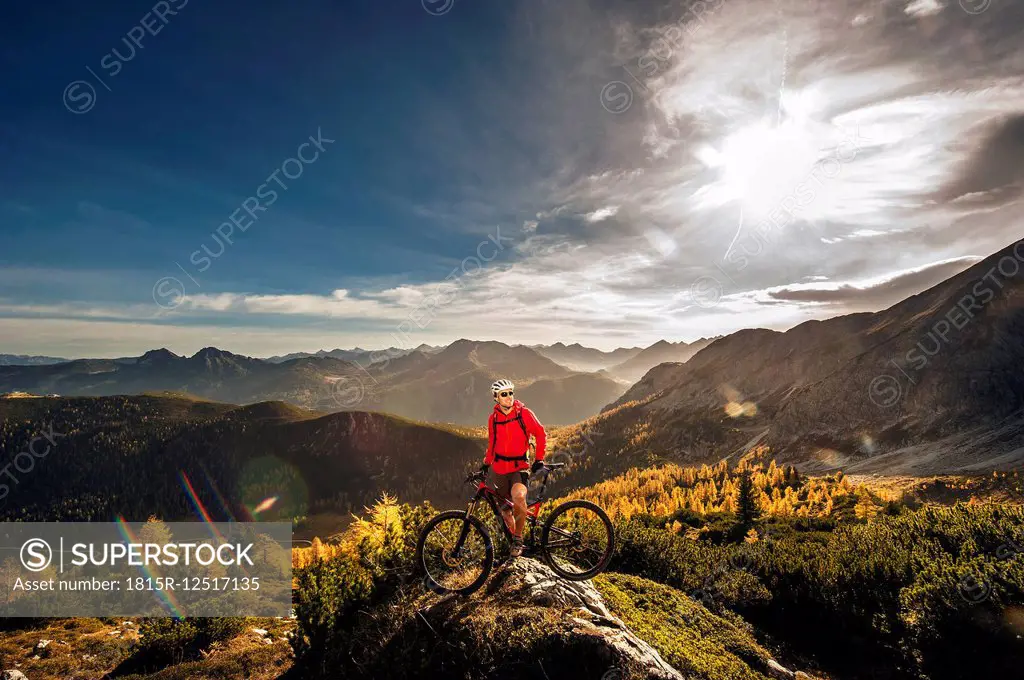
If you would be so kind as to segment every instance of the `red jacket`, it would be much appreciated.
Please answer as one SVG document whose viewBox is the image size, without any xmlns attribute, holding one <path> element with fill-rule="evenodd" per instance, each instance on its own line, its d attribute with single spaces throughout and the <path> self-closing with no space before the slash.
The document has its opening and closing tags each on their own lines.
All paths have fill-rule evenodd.
<svg viewBox="0 0 1024 680">
<path fill-rule="evenodd" d="M 508 414 L 502 412 L 500 406 L 496 403 L 488 421 L 488 443 L 484 463 L 492 466 L 496 474 L 507 474 L 526 469 L 531 466 L 526 459 L 529 446 L 529 435 L 534 435 L 536 442 L 535 460 L 542 461 L 545 455 L 546 437 L 545 429 L 531 410 L 518 400 L 514 400 L 512 407 Z M 503 460 L 497 456 L 522 457 L 514 461 Z"/>
</svg>

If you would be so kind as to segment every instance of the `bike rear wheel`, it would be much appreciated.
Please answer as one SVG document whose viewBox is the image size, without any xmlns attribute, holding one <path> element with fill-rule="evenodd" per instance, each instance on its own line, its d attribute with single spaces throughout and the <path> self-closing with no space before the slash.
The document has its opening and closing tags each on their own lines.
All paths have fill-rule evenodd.
<svg viewBox="0 0 1024 680">
<path fill-rule="evenodd" d="M 445 511 L 431 519 L 422 530 L 417 545 L 416 560 L 426 575 L 426 585 L 436 592 L 470 594 L 483 585 L 492 570 L 494 555 L 491 537 L 480 520 L 473 516 L 467 516 L 466 511 Z"/>
<path fill-rule="evenodd" d="M 546 562 L 559 576 L 571 581 L 583 581 L 594 577 L 606 568 L 614 552 L 615 543 L 613 526 L 606 513 L 594 503 L 583 500 L 574 500 L 562 504 L 555 508 L 545 522 L 541 537 L 541 549 Z"/>
</svg>

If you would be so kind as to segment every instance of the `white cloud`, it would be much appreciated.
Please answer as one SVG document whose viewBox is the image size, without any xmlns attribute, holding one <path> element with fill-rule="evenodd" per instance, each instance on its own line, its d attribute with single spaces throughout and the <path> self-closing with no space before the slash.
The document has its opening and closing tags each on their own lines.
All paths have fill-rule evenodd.
<svg viewBox="0 0 1024 680">
<path fill-rule="evenodd" d="M 605 206 L 585 215 L 584 218 L 587 222 L 592 223 L 603 221 L 617 214 L 619 207 L 617 206 Z"/>
<path fill-rule="evenodd" d="M 945 5 L 937 0 L 912 0 L 906 7 L 904 11 L 908 16 L 923 17 L 932 16 L 941 12 Z"/>
<path fill-rule="evenodd" d="M 878 310 L 900 301 L 960 273 L 983 258 L 976 256 L 967 256 L 939 261 L 922 266 L 851 281 L 809 282 L 795 283 L 752 292 L 750 297 L 763 302 L 783 300 L 808 303 L 839 304 L 845 311 Z"/>
</svg>

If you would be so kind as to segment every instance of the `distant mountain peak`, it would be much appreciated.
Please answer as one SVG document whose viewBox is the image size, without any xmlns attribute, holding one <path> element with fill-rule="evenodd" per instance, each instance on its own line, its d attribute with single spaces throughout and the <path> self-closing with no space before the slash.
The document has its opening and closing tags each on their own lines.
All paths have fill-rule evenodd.
<svg viewBox="0 0 1024 680">
<path fill-rule="evenodd" d="M 229 357 L 233 355 L 231 353 L 211 346 L 212 347 L 206 347 L 200 350 L 190 358 L 196 359 L 197 358 L 201 359 L 214 358 Z"/>
<path fill-rule="evenodd" d="M 147 351 L 139 358 L 139 363 L 147 362 L 148 363 L 178 359 L 179 356 L 165 348 L 160 348 Z"/>
</svg>

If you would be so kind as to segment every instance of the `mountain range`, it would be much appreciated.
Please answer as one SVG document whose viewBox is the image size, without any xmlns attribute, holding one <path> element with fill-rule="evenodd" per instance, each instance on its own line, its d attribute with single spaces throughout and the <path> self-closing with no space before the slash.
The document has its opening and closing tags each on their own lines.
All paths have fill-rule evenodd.
<svg viewBox="0 0 1024 680">
<path fill-rule="evenodd" d="M 558 363 L 574 370 L 592 372 L 600 372 L 622 382 L 632 384 L 652 368 L 664 362 L 684 362 L 701 349 L 717 338 L 701 338 L 691 343 L 681 342 L 673 343 L 665 340 L 661 340 L 647 347 L 619 348 L 610 352 L 585 347 L 577 343 L 568 346 L 561 343 L 550 345 L 529 345 L 532 349 Z"/>
<path fill-rule="evenodd" d="M 518 396 L 549 424 L 570 424 L 596 414 L 651 368 L 665 361 L 685 361 L 711 340 L 702 339 L 693 343 L 660 341 L 646 348 L 629 348 L 606 352 L 581 346 L 563 344 L 528 346 L 461 339 L 443 348 L 423 344 L 413 349 L 368 350 L 363 348 L 324 350 L 258 359 L 209 346 L 190 356 L 180 356 L 164 348 L 148 351 L 143 356 L 0 366 L 0 391 L 75 396 L 91 396 L 166 391 L 182 392 L 239 405 L 274 399 L 317 410 L 379 410 L 419 420 L 477 425 L 485 419 L 490 406 L 489 385 L 500 376 L 515 380 Z"/>
<path fill-rule="evenodd" d="M 484 423 L 493 404 L 489 385 L 500 376 L 516 381 L 518 395 L 548 424 L 570 424 L 591 416 L 624 392 L 628 385 L 607 375 L 573 371 L 524 346 L 511 347 L 502 343 L 459 340 L 444 348 L 421 347 L 407 353 L 374 353 L 385 357 L 374 362 L 342 359 L 329 356 L 309 356 L 278 361 L 262 360 L 208 346 L 190 357 L 177 355 L 164 348 L 149 351 L 137 358 L 83 359 L 53 365 L 0 367 L 0 391 L 71 396 L 94 396 L 164 391 L 181 392 L 238 405 L 277 400 L 320 411 L 375 410 L 424 421 L 457 423 L 472 426 Z"/>
<path fill-rule="evenodd" d="M 381 359 L 382 355 L 387 358 L 395 358 L 416 351 L 427 353 L 439 351 L 442 347 L 422 344 L 412 350 L 390 347 L 383 350 L 369 350 L 358 347 L 348 350 L 337 348 L 333 350 L 319 350 L 313 353 L 303 352 L 290 353 L 286 355 L 269 357 L 265 360 L 272 363 L 282 363 L 294 359 L 315 357 L 320 358 L 332 358 L 355 362 L 365 365 Z"/>
<path fill-rule="evenodd" d="M 54 357 L 6 354 L 0 354 L 0 366 L 16 366 L 39 365 L 44 365 L 60 363 L 68 361 L 68 359 Z"/>
<path fill-rule="evenodd" d="M 639 354 L 644 348 L 640 347 L 624 348 L 618 348 L 609 352 L 583 346 L 577 342 L 567 346 L 561 342 L 550 345 L 537 344 L 528 346 L 547 358 L 573 370 L 595 372 L 617 365 Z"/>
<path fill-rule="evenodd" d="M 489 386 L 499 377 L 511 379 L 516 384 L 516 396 L 533 409 L 543 423 L 552 425 L 573 423 L 594 414 L 625 391 L 627 386 L 605 375 L 573 371 L 557 363 L 526 346 L 509 346 L 499 342 L 461 339 L 432 355 L 417 351 L 398 359 L 371 364 L 361 376 L 357 375 L 336 393 L 342 402 L 362 396 L 353 406 L 396 413 L 418 420 L 480 425 L 486 422 L 486 415 L 493 406 Z"/>
<path fill-rule="evenodd" d="M 668 362 L 684 363 L 702 349 L 717 339 L 717 336 L 712 338 L 701 338 L 691 343 L 681 342 L 673 343 L 663 340 L 659 341 L 620 363 L 607 368 L 608 374 L 633 384 L 656 366 Z"/>
<path fill-rule="evenodd" d="M 0 367 L 0 391 L 22 391 L 37 394 L 57 394 L 71 396 L 92 396 L 165 391 L 187 392 L 203 397 L 242 404 L 275 399 L 311 406 L 323 395 L 327 376 L 351 370 L 351 363 L 331 358 L 299 359 L 277 364 L 208 347 L 186 358 L 163 348 L 149 351 L 139 357 L 112 359 L 81 359 L 59 364 L 36 366 Z"/>
<path fill-rule="evenodd" d="M 593 449 L 611 457 L 654 451 L 692 461 L 720 456 L 755 442 L 769 444 L 776 455 L 803 463 L 806 467 L 868 473 L 919 474 L 1004 469 L 1024 463 L 1024 270 L 1024 241 L 1017 242 L 953 277 L 882 311 L 809 321 L 784 332 L 750 328 L 716 340 L 685 363 L 664 363 L 650 371 L 590 423 L 579 426 L 609 433 L 596 437 Z"/>
</svg>

